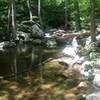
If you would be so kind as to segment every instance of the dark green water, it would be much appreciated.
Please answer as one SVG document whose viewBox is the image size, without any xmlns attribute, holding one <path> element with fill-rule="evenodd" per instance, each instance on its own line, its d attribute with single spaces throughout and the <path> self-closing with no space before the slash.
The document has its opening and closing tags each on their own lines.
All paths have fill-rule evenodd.
<svg viewBox="0 0 100 100">
<path fill-rule="evenodd" d="M 49 58 L 52 54 L 52 53 L 56 53 L 54 52 L 56 51 L 52 52 L 52 50 L 50 49 L 45 49 L 41 47 L 37 46 L 33 46 L 32 44 L 26 44 L 22 45 L 16 45 L 18 46 L 14 48 L 10 48 L 3 50 L 5 51 L 0 51 L 0 76 L 5 76 L 3 77 L 11 75 L 18 73 L 20 73 L 20 74 L 31 69 L 37 71 L 41 71 L 41 70 L 40 66 L 37 66 L 39 63 Z"/>
</svg>

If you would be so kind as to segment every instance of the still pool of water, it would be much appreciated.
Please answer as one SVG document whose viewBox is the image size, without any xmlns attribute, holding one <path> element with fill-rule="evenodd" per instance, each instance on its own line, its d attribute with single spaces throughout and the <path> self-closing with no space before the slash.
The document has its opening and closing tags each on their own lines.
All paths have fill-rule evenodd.
<svg viewBox="0 0 100 100">
<path fill-rule="evenodd" d="M 4 51 L 0 51 L 0 76 L 4 76 L 4 77 L 18 73 L 21 73 L 27 71 L 29 69 L 34 68 L 34 70 L 35 70 L 39 69 L 34 66 L 38 64 L 39 64 L 41 60 L 42 61 L 48 59 L 51 55 L 52 54 L 47 52 L 50 51 L 52 52 L 52 50 L 41 48 L 43 47 L 38 46 L 34 46 L 31 44 L 25 44 L 23 45 L 18 45 L 14 48 L 12 48 L 4 49 Z M 42 56 L 44 57 L 41 57 Z"/>
</svg>

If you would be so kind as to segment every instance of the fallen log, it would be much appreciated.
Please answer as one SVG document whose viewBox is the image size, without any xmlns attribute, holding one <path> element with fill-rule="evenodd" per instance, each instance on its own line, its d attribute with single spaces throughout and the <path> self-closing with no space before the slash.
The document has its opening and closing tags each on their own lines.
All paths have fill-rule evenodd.
<svg viewBox="0 0 100 100">
<path fill-rule="evenodd" d="M 61 35 L 60 36 L 56 36 L 56 39 L 61 39 L 59 40 L 63 39 L 68 40 L 74 38 L 72 37 L 76 37 L 78 39 L 86 38 L 92 34 L 88 31 L 85 32 L 75 33 L 61 33 Z M 99 35 L 100 34 L 100 30 L 98 30 L 100 29 L 96 30 L 96 35 Z"/>
<path fill-rule="evenodd" d="M 77 39 L 85 38 L 89 36 L 90 36 L 90 32 L 85 32 L 87 33 L 80 33 L 74 34 L 76 33 L 70 34 L 66 34 L 62 37 L 65 39 L 74 38 L 72 37 L 77 37 Z"/>
<path fill-rule="evenodd" d="M 87 33 L 76 33 L 78 34 L 72 33 L 68 33 L 64 34 L 61 36 L 56 36 L 54 37 L 58 43 L 66 43 L 68 41 L 72 41 L 72 40 L 75 36 L 78 40 L 81 39 L 86 38 L 90 36 L 90 32 L 85 32 Z"/>
</svg>

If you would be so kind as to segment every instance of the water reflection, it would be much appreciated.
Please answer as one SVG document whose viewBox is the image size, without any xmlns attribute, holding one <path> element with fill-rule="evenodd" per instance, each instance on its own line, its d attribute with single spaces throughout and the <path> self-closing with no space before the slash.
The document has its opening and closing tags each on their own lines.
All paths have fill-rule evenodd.
<svg viewBox="0 0 100 100">
<path fill-rule="evenodd" d="M 29 69 L 34 65 L 38 63 L 39 63 L 39 58 L 38 60 L 39 56 L 38 58 L 39 54 L 38 55 L 39 51 L 38 53 L 39 50 L 38 47 L 34 47 L 33 45 L 29 44 L 26 44 L 22 45 L 18 45 L 16 46 L 18 47 L 14 48 L 5 49 L 5 51 L 0 52 L 0 76 L 3 76 L 14 75 L 12 74 L 17 75 L 17 73 L 21 73 Z"/>
</svg>

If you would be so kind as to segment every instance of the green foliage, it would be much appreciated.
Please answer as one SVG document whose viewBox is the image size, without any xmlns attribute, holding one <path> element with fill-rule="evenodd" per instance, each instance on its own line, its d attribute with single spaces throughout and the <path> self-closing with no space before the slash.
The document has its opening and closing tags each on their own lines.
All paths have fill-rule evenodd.
<svg viewBox="0 0 100 100">
<path fill-rule="evenodd" d="M 46 27 L 50 26 L 53 27 L 57 27 L 64 26 L 65 22 L 65 4 L 64 0 L 41 0 L 41 14 L 43 22 L 43 26 Z M 4 34 L 5 35 L 8 32 L 7 27 L 7 22 L 8 18 L 7 16 L 8 14 L 9 0 L 0 0 L 0 40 Z M 88 0 L 79 0 L 80 14 L 80 16 L 82 28 L 88 28 L 89 30 L 90 20 L 90 1 Z M 21 24 L 19 23 L 25 20 L 28 20 L 29 18 L 28 8 L 27 7 L 26 0 L 16 0 L 16 2 L 17 24 Z M 70 28 L 71 26 L 71 29 L 75 29 L 75 14 L 76 8 L 75 10 L 74 0 L 68 0 L 68 24 Z M 33 16 L 38 16 L 38 0 L 31 0 L 31 4 Z M 95 10 L 96 12 L 96 23 L 99 24 L 100 22 L 100 0 L 96 0 L 96 6 L 95 4 L 96 8 Z"/>
<path fill-rule="evenodd" d="M 57 1 L 52 0 L 52 2 L 50 1 L 48 1 L 48 3 L 44 5 L 43 4 L 42 16 L 44 24 L 44 25 L 48 26 L 47 25 L 49 26 L 58 27 L 62 25 L 64 25 L 64 5 L 63 1 L 62 3 L 58 5 Z"/>
</svg>

